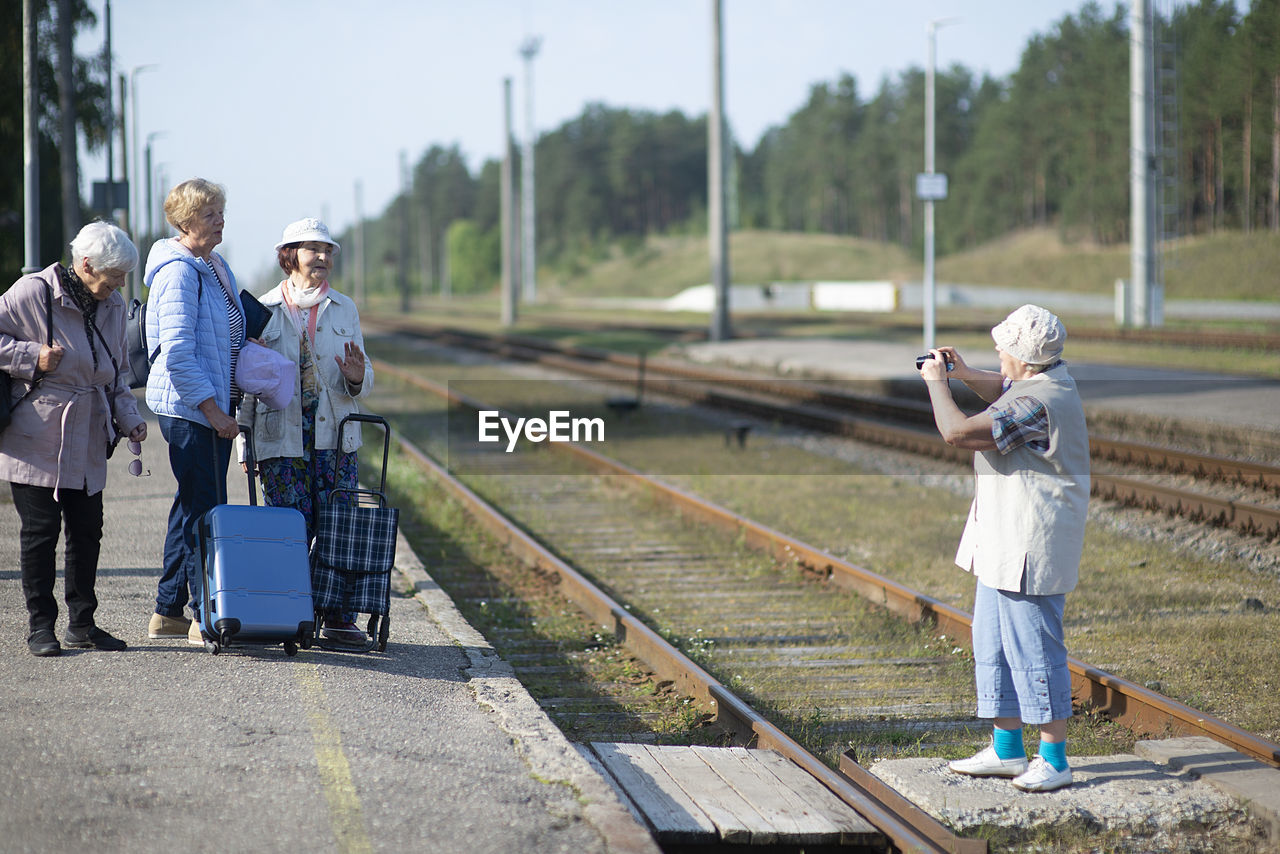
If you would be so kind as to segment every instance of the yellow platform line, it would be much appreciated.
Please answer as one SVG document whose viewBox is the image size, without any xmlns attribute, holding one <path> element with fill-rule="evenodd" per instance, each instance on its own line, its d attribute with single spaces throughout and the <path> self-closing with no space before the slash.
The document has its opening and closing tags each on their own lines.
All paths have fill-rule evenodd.
<svg viewBox="0 0 1280 854">
<path fill-rule="evenodd" d="M 339 852 L 343 854 L 372 854 L 373 847 L 365 826 L 361 804 L 352 778 L 349 764 L 342 748 L 340 733 L 330 716 L 322 682 L 318 673 L 318 665 L 299 662 L 295 672 L 312 733 L 319 774 Z"/>
</svg>

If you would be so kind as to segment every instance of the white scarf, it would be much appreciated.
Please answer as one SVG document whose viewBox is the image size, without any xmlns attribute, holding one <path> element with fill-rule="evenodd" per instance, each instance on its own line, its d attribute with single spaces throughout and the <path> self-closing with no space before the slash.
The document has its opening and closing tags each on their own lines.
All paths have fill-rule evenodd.
<svg viewBox="0 0 1280 854">
<path fill-rule="evenodd" d="M 327 297 L 330 289 L 327 280 L 319 286 L 311 288 L 299 288 L 292 280 L 287 278 L 280 285 L 284 303 L 300 337 L 305 327 L 309 333 L 309 339 L 314 342 L 318 311 L 316 307 Z M 308 316 L 304 325 L 303 310 L 307 310 Z"/>
</svg>

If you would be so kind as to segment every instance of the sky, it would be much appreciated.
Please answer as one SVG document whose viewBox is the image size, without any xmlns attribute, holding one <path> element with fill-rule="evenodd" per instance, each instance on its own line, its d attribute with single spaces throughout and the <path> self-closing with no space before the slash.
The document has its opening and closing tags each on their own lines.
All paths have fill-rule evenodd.
<svg viewBox="0 0 1280 854">
<path fill-rule="evenodd" d="M 412 167 L 432 144 L 459 146 L 474 174 L 483 163 L 502 154 L 503 79 L 513 80 L 513 131 L 519 144 L 527 135 L 526 88 L 533 89 L 534 136 L 556 129 L 590 104 L 698 116 L 709 109 L 712 90 L 712 0 L 307 0 L 220 0 L 216 4 L 168 0 L 111 0 L 113 77 L 124 74 L 136 96 L 129 101 L 130 147 L 137 118 L 137 171 L 145 171 L 145 148 L 150 140 L 154 178 L 174 183 L 199 175 L 227 189 L 226 226 L 221 251 L 245 286 L 270 273 L 283 226 L 306 215 L 324 217 L 335 234 L 357 221 L 356 186 L 360 184 L 364 217 L 380 215 L 399 191 L 402 154 Z M 872 96 L 883 80 L 928 62 L 928 22 L 937 19 L 937 67 L 959 63 L 976 73 L 1004 77 L 1013 71 L 1028 40 L 1081 9 L 1083 0 L 723 0 L 724 109 L 737 141 L 749 149 L 803 105 L 812 86 L 851 73 L 863 98 Z M 83 55 L 103 50 L 105 0 L 88 0 L 100 24 L 77 34 L 76 50 Z M 82 193 L 107 176 L 105 151 L 81 154 Z M 531 35 L 542 38 L 529 88 L 519 48 Z M 115 178 L 121 178 L 121 151 L 115 143 Z"/>
</svg>

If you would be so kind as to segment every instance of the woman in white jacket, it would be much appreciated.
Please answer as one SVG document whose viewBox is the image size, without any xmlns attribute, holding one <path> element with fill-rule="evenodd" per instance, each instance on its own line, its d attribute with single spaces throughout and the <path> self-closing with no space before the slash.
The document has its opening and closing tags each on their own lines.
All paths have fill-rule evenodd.
<svg viewBox="0 0 1280 854">
<path fill-rule="evenodd" d="M 298 387 L 284 409 L 273 408 L 263 399 L 247 394 L 238 416 L 240 423 L 251 428 L 265 503 L 272 506 L 295 507 L 305 516 L 309 538 L 314 536 L 315 510 L 320 496 L 337 487 L 356 488 L 358 477 L 356 452 L 362 442 L 359 429 L 349 429 L 339 438 L 337 429 L 344 416 L 360 411 L 356 400 L 370 393 L 373 382 L 372 368 L 365 355 L 357 308 L 351 299 L 331 288 L 327 279 L 339 248 L 320 219 L 308 218 L 287 225 L 276 248 L 279 265 L 287 277 L 259 300 L 273 313 L 259 340 L 267 347 L 298 363 Z M 356 643 L 364 640 L 364 633 L 354 624 L 354 615 L 325 614 L 323 635 L 331 640 Z"/>
</svg>

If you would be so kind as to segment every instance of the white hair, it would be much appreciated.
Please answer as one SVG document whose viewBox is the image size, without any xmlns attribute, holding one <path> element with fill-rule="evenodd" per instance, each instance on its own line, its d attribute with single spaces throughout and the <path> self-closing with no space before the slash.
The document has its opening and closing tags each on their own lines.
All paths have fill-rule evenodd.
<svg viewBox="0 0 1280 854">
<path fill-rule="evenodd" d="M 96 221 L 84 226 L 70 243 L 73 266 L 82 258 L 87 258 L 95 269 L 131 272 L 138 264 L 139 254 L 134 244 L 123 230 L 111 223 Z"/>
</svg>

